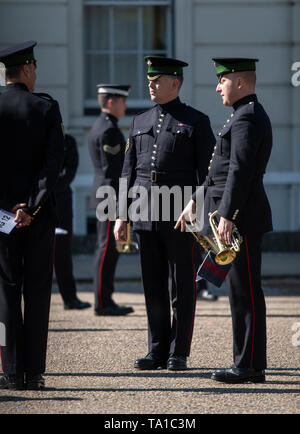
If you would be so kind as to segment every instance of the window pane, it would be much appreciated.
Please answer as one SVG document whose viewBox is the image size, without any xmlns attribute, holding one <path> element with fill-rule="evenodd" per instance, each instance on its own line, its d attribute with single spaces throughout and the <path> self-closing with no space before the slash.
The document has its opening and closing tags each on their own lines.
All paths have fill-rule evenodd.
<svg viewBox="0 0 300 434">
<path fill-rule="evenodd" d="M 143 33 L 144 49 L 151 51 L 152 50 L 166 50 L 166 7 L 156 6 L 147 6 L 143 8 Z"/>
<path fill-rule="evenodd" d="M 123 8 L 119 8 L 115 7 L 114 10 L 114 33 L 115 39 L 114 50 L 126 50 L 137 49 L 138 39 L 137 12 L 137 8 L 133 7 Z"/>
<path fill-rule="evenodd" d="M 143 2 L 132 4 L 130 0 L 125 0 L 121 4 L 112 0 L 111 2 L 92 2 L 85 6 L 85 49 L 86 57 L 85 68 L 86 74 L 85 79 L 86 99 L 96 101 L 96 84 L 103 82 L 127 84 L 133 86 L 128 99 L 138 100 L 149 101 L 148 81 L 146 76 L 147 66 L 143 56 L 154 54 L 166 56 L 170 49 L 169 44 L 170 40 L 169 36 L 170 28 L 169 11 L 171 3 L 162 6 L 154 5 L 149 1 L 147 6 Z M 92 101 L 88 101 L 88 106 L 92 106 Z"/>
<path fill-rule="evenodd" d="M 137 59 L 137 55 L 133 54 L 119 54 L 114 56 L 114 68 L 115 74 L 114 81 L 117 83 L 126 85 L 127 84 L 132 86 L 129 98 L 136 99 L 141 97 L 138 92 L 138 76 Z"/>
<path fill-rule="evenodd" d="M 86 45 L 86 49 L 96 49 L 109 50 L 109 9 L 110 8 L 106 7 L 89 6 L 85 8 L 85 25 Z"/>
<path fill-rule="evenodd" d="M 86 74 L 85 81 L 87 98 L 92 99 L 96 98 L 97 92 L 97 87 L 96 89 L 97 84 L 104 83 L 110 83 L 109 64 L 109 55 L 86 55 Z"/>
</svg>

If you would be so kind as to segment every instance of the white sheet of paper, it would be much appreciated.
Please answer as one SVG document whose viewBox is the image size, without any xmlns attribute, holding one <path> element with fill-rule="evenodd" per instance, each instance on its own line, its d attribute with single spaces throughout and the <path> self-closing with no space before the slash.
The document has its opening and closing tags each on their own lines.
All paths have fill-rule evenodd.
<svg viewBox="0 0 300 434">
<path fill-rule="evenodd" d="M 55 234 L 58 235 L 64 235 L 68 234 L 68 231 L 62 228 L 57 227 L 55 230 Z"/>
<path fill-rule="evenodd" d="M 13 214 L 9 212 L 2 209 L 0 209 L 0 232 L 4 232 L 3 233 L 9 234 L 18 223 L 16 222 L 14 222 L 15 214 Z"/>
</svg>

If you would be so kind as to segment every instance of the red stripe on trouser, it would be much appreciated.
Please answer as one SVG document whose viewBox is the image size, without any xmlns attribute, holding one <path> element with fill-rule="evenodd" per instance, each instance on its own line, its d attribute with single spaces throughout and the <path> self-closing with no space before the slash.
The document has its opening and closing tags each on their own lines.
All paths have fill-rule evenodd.
<svg viewBox="0 0 300 434">
<path fill-rule="evenodd" d="M 99 277 L 98 296 L 98 307 L 101 308 L 102 306 L 102 275 L 105 257 L 107 252 L 108 244 L 109 243 L 110 227 L 111 222 L 112 221 L 108 220 L 108 225 L 106 237 L 105 246 L 103 254 L 100 265 L 99 272 Z"/>
<path fill-rule="evenodd" d="M 55 257 L 56 241 L 56 235 L 54 231 L 53 246 L 52 263 L 52 285 L 53 287 L 54 273 L 55 261 Z"/>
<path fill-rule="evenodd" d="M 193 312 L 191 325 L 189 343 L 189 352 L 190 350 L 193 332 L 194 323 L 195 313 L 195 301 L 196 297 L 195 296 L 196 288 L 196 284 L 195 265 L 194 259 L 195 243 L 195 239 L 193 242 L 192 252 L 192 256 L 193 274 Z"/>
<path fill-rule="evenodd" d="M 248 247 L 247 239 L 245 236 L 245 242 L 247 258 L 248 271 L 249 281 L 250 290 L 251 296 L 252 306 L 253 318 L 252 337 L 251 356 L 250 366 L 252 369 L 253 365 L 253 359 L 254 345 L 255 325 L 255 311 L 253 295 L 253 291 L 251 275 L 250 266 L 250 261 Z"/>
</svg>

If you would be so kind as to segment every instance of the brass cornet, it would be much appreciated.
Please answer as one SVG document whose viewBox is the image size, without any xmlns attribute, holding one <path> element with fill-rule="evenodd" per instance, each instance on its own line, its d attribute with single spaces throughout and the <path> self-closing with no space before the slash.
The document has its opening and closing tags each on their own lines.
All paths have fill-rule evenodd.
<svg viewBox="0 0 300 434">
<path fill-rule="evenodd" d="M 212 237 L 207 236 L 198 234 L 192 231 L 188 224 L 186 227 L 193 235 L 199 244 L 207 251 L 213 251 L 215 254 L 215 262 L 219 265 L 226 265 L 232 263 L 235 259 L 237 254 L 240 250 L 240 246 L 243 240 L 242 236 L 239 233 L 236 226 L 233 223 L 231 238 L 231 245 L 226 245 L 222 243 L 218 234 L 217 229 L 217 223 L 215 217 L 217 213 L 217 210 L 212 213 L 209 213 L 209 222 L 213 232 L 214 236 Z"/>
<path fill-rule="evenodd" d="M 138 246 L 136 242 L 132 241 L 130 223 L 127 223 L 127 240 L 125 241 L 116 241 L 116 248 L 119 253 L 136 253 L 138 250 Z"/>
</svg>

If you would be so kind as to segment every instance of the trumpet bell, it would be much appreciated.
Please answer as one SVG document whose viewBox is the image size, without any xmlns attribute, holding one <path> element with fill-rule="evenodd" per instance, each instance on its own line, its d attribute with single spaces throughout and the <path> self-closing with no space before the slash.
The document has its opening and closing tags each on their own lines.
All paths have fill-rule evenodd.
<svg viewBox="0 0 300 434">
<path fill-rule="evenodd" d="M 138 252 L 138 247 L 137 243 L 133 242 L 129 243 L 120 243 L 120 246 L 117 247 L 117 250 L 121 253 L 134 253 Z"/>
<path fill-rule="evenodd" d="M 116 250 L 120 253 L 134 253 L 138 252 L 138 244 L 132 240 L 132 236 L 131 232 L 130 223 L 128 223 L 127 226 L 127 241 L 116 241 Z"/>
<path fill-rule="evenodd" d="M 217 226 L 217 222 L 215 217 L 218 211 L 217 210 L 212 213 L 209 213 L 209 222 L 214 236 L 201 235 L 193 232 L 188 224 L 186 227 L 192 234 L 196 239 L 198 243 L 202 246 L 205 251 L 210 251 L 214 252 L 215 256 L 215 262 L 219 265 L 224 266 L 232 263 L 236 258 L 237 254 L 240 250 L 240 246 L 243 241 L 242 237 L 239 233 L 237 227 L 233 224 L 231 239 L 231 244 L 227 245 L 223 244 L 219 236 Z M 197 230 L 197 227 L 194 223 L 194 225 Z"/>
<path fill-rule="evenodd" d="M 216 254 L 215 258 L 215 262 L 219 265 L 227 265 L 231 263 L 235 260 L 236 256 L 236 252 L 234 250 L 228 249 L 226 249 Z"/>
</svg>

